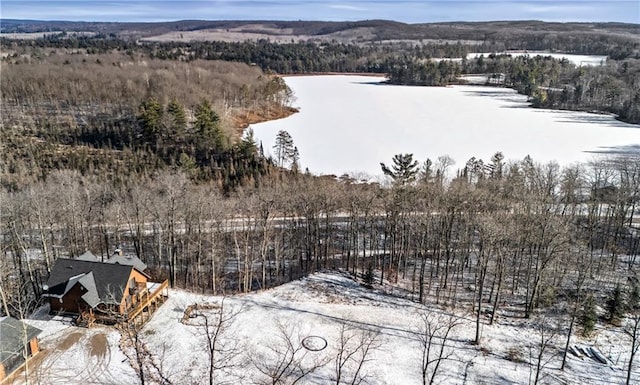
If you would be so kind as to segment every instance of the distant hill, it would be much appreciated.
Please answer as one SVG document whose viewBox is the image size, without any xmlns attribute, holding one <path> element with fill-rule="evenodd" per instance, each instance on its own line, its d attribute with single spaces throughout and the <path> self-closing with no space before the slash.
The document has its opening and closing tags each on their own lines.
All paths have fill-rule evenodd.
<svg viewBox="0 0 640 385">
<path fill-rule="evenodd" d="M 194 39 L 192 32 L 201 32 L 221 33 L 230 33 L 229 37 L 233 40 L 245 40 L 257 37 L 274 37 L 304 39 L 320 39 L 325 38 L 339 40 L 384 40 L 397 39 L 404 40 L 427 39 L 450 40 L 484 40 L 505 35 L 523 35 L 564 33 L 598 35 L 614 35 L 640 41 L 640 24 L 610 23 L 560 23 L 533 21 L 456 22 L 411 24 L 385 20 L 368 20 L 352 22 L 298 21 L 221 21 L 187 20 L 168 22 L 143 23 L 51 21 L 0 19 L 1 34 L 63 31 L 68 32 L 93 32 L 117 35 L 122 38 L 140 38 L 166 40 L 183 40 Z"/>
</svg>

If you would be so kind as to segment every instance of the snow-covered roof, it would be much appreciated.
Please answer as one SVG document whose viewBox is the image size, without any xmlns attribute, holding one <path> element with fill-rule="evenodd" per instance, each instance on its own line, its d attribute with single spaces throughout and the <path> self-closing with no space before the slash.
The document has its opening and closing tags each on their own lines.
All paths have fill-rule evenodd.
<svg viewBox="0 0 640 385">
<path fill-rule="evenodd" d="M 97 306 L 101 302 L 96 285 L 94 277 L 93 272 L 89 272 L 80 278 L 79 283 L 83 285 L 87 291 L 86 293 L 82 295 L 82 299 L 89 305 L 93 308 Z"/>
<path fill-rule="evenodd" d="M 119 252 L 118 254 L 119 248 L 114 255 L 103 261 L 101 258 L 93 254 L 91 251 L 87 251 L 78 257 L 77 260 L 91 262 L 96 262 L 118 264 L 123 265 L 134 266 L 138 270 L 142 272 L 147 269 L 147 265 L 136 256 L 132 255 L 121 255 Z"/>
<path fill-rule="evenodd" d="M 30 340 L 42 332 L 41 330 L 14 318 L 5 316 L 6 317 L 0 318 L 0 362 L 3 363 L 8 360 L 15 357 L 16 354 L 21 354 L 25 342 Z"/>
</svg>

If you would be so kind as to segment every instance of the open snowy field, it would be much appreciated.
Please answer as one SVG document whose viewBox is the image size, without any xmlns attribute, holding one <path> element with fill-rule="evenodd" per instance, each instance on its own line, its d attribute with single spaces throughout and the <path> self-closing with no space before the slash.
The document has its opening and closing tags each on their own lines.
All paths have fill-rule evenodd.
<svg viewBox="0 0 640 385">
<path fill-rule="evenodd" d="M 455 312 L 433 305 L 424 306 L 388 293 L 391 287 L 368 289 L 342 272 L 323 272 L 263 292 L 229 297 L 224 300 L 224 315 L 234 314 L 217 335 L 217 346 L 225 349 L 216 352 L 216 366 L 227 368 L 215 371 L 216 383 L 245 384 L 272 383 L 268 374 L 289 362 L 303 371 L 319 366 L 297 383 L 318 385 L 336 383 L 336 360 L 340 352 L 356 351 L 354 358 L 343 366 L 342 377 L 349 384 L 354 377 L 366 377 L 366 384 L 412 385 L 422 383 L 421 368 L 422 346 L 419 336 L 424 336 L 423 314 L 429 314 L 433 326 L 445 326 L 453 313 L 456 325 L 449 334 L 442 361 L 434 384 L 528 384 L 535 374 L 528 362 L 534 362 L 540 337 L 535 319 L 498 317 L 496 325 L 488 326 L 486 317 L 482 318 L 482 343 L 477 346 L 472 344 L 475 330 L 474 317 L 461 305 Z M 29 321 L 43 329 L 42 344 L 46 349 L 31 367 L 31 382 L 45 384 L 135 384 L 140 382 L 121 349 L 123 345 L 132 354 L 130 341 L 120 340 L 118 332 L 112 328 L 100 326 L 91 329 L 77 328 L 55 321 Z M 222 298 L 172 290 L 168 299 L 138 334 L 164 376 L 170 383 L 187 385 L 208 383 L 209 360 L 204 319 L 208 317 L 210 334 L 214 329 Z M 569 355 L 566 371 L 559 371 L 565 336 L 557 335 L 543 357 L 546 363 L 540 384 L 623 384 L 625 379 L 626 337 L 615 330 L 598 329 L 591 340 L 573 339 L 572 345 L 597 348 L 609 360 L 605 365 L 591 358 Z M 372 341 L 368 354 L 360 361 L 361 353 L 355 349 L 362 341 Z M 431 354 L 439 352 L 442 339 L 434 337 Z M 185 318 L 185 310 L 195 303 L 202 307 Z M 291 384 L 293 376 L 285 381 L 286 374 L 278 384 Z M 362 362 L 361 371 L 357 372 L 358 362 Z M 150 378 L 153 371 L 147 368 Z M 24 383 L 20 378 L 15 384 Z"/>
<path fill-rule="evenodd" d="M 467 160 L 474 157 L 488 161 L 495 152 L 502 151 L 506 159 L 521 159 L 528 155 L 538 162 L 556 161 L 562 165 L 592 159 L 595 154 L 635 150 L 640 143 L 640 126 L 618 122 L 611 116 L 577 112 L 544 110 L 529 108 L 525 97 L 509 89 L 471 86 L 429 87 L 396 86 L 380 84 L 380 77 L 328 75 L 284 78 L 297 97 L 294 106 L 300 107 L 300 112 L 284 119 L 253 125 L 256 138 L 262 141 L 266 153 L 272 153 L 276 134 L 280 129 L 289 132 L 299 150 L 301 167 L 317 174 L 366 173 L 373 176 L 381 174 L 379 162 L 388 162 L 397 153 L 413 153 L 415 159 L 423 161 L 429 158 L 434 162 L 439 156 L 449 155 L 456 161 L 457 167 L 463 167 Z"/>
</svg>

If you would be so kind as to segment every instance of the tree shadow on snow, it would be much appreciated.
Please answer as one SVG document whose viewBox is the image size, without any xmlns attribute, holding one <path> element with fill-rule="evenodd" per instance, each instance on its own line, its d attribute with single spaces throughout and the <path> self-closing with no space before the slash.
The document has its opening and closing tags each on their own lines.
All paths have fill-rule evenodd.
<svg viewBox="0 0 640 385">
<path fill-rule="evenodd" d="M 558 121 L 565 123 L 580 123 L 601 124 L 606 125 L 611 127 L 628 128 L 633 128 L 640 129 L 640 125 L 635 125 L 627 123 L 617 120 L 613 116 L 609 115 L 598 114 L 592 113 L 581 113 L 579 114 L 568 111 L 560 110 L 559 113 L 565 113 L 564 119 Z"/>
<path fill-rule="evenodd" d="M 508 89 L 498 88 L 494 90 L 475 90 L 463 91 L 463 95 L 470 96 L 489 97 L 498 100 L 518 104 L 513 106 L 500 106 L 503 108 L 528 108 L 529 104 L 524 96 L 516 93 L 504 91 Z"/>
<path fill-rule="evenodd" d="M 609 147 L 601 146 L 599 150 L 586 151 L 584 152 L 599 155 L 640 155 L 640 144 L 632 144 L 634 145 L 614 146 Z"/>
<path fill-rule="evenodd" d="M 328 314 L 318 311 L 299 308 L 289 305 L 283 305 L 258 301 L 254 298 L 243 298 L 242 301 L 248 305 L 268 309 L 292 312 L 317 316 L 340 324 L 344 324 L 364 330 L 377 331 L 382 335 L 416 341 L 423 331 L 416 329 L 406 328 L 390 325 L 380 324 L 350 319 L 346 317 Z M 460 350 L 479 351 L 475 345 L 471 344 L 469 339 L 459 338 L 449 336 L 448 341 L 455 344 L 455 349 Z M 446 316 L 451 314 L 436 308 L 427 308 L 415 305 L 416 309 L 418 308 L 427 310 L 431 313 L 436 313 Z M 397 298 L 384 293 L 378 293 L 377 296 L 385 296 Z M 389 302 L 399 307 L 397 302 Z M 405 307 L 409 306 L 408 303 L 401 306 Z M 389 312 L 393 312 L 393 308 L 389 308 Z M 420 319 L 416 312 L 416 320 Z M 375 301 L 379 301 L 382 298 L 376 298 Z M 344 282 L 339 283 L 344 286 Z M 356 286 L 348 285 L 352 288 Z M 465 318 L 459 318 L 462 319 L 469 321 Z M 357 286 L 361 287 L 357 282 Z"/>
<path fill-rule="evenodd" d="M 386 86 L 390 86 L 393 84 L 387 83 L 389 82 L 385 80 L 384 81 L 382 77 L 380 81 L 362 81 L 360 82 L 356 81 L 350 82 L 350 84 L 363 85 L 374 85 L 379 86 L 381 85 Z"/>
<path fill-rule="evenodd" d="M 244 298 L 243 302 L 251 304 L 252 306 L 261 307 L 266 309 L 281 310 L 313 315 L 342 324 L 347 324 L 365 330 L 378 331 L 383 335 L 387 335 L 393 337 L 403 338 L 411 340 L 416 340 L 417 336 L 421 334 L 419 330 L 412 330 L 394 326 L 377 324 L 369 322 L 359 321 L 305 309 L 297 308 L 290 306 L 281 305 L 258 302 L 254 299 Z M 476 350 L 474 346 L 469 344 L 470 340 L 466 339 L 454 338 L 449 335 L 448 340 L 462 344 L 462 346 L 456 346 L 457 349 L 461 349 Z"/>
</svg>

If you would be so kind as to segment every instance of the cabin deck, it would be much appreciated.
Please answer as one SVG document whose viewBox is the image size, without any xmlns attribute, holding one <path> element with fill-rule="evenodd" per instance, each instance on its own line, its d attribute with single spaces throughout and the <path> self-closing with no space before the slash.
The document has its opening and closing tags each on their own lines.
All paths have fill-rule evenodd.
<svg viewBox="0 0 640 385">
<path fill-rule="evenodd" d="M 168 280 L 161 282 L 148 282 L 144 285 L 137 285 L 136 292 L 137 300 L 132 307 L 127 310 L 125 314 L 121 314 L 116 311 L 106 312 L 94 311 L 94 309 L 90 309 L 81 313 L 77 319 L 77 324 L 81 326 L 90 327 L 96 322 L 111 324 L 116 324 L 124 322 L 136 322 L 139 317 L 143 323 L 145 320 L 145 314 L 151 315 L 167 298 Z"/>
</svg>

